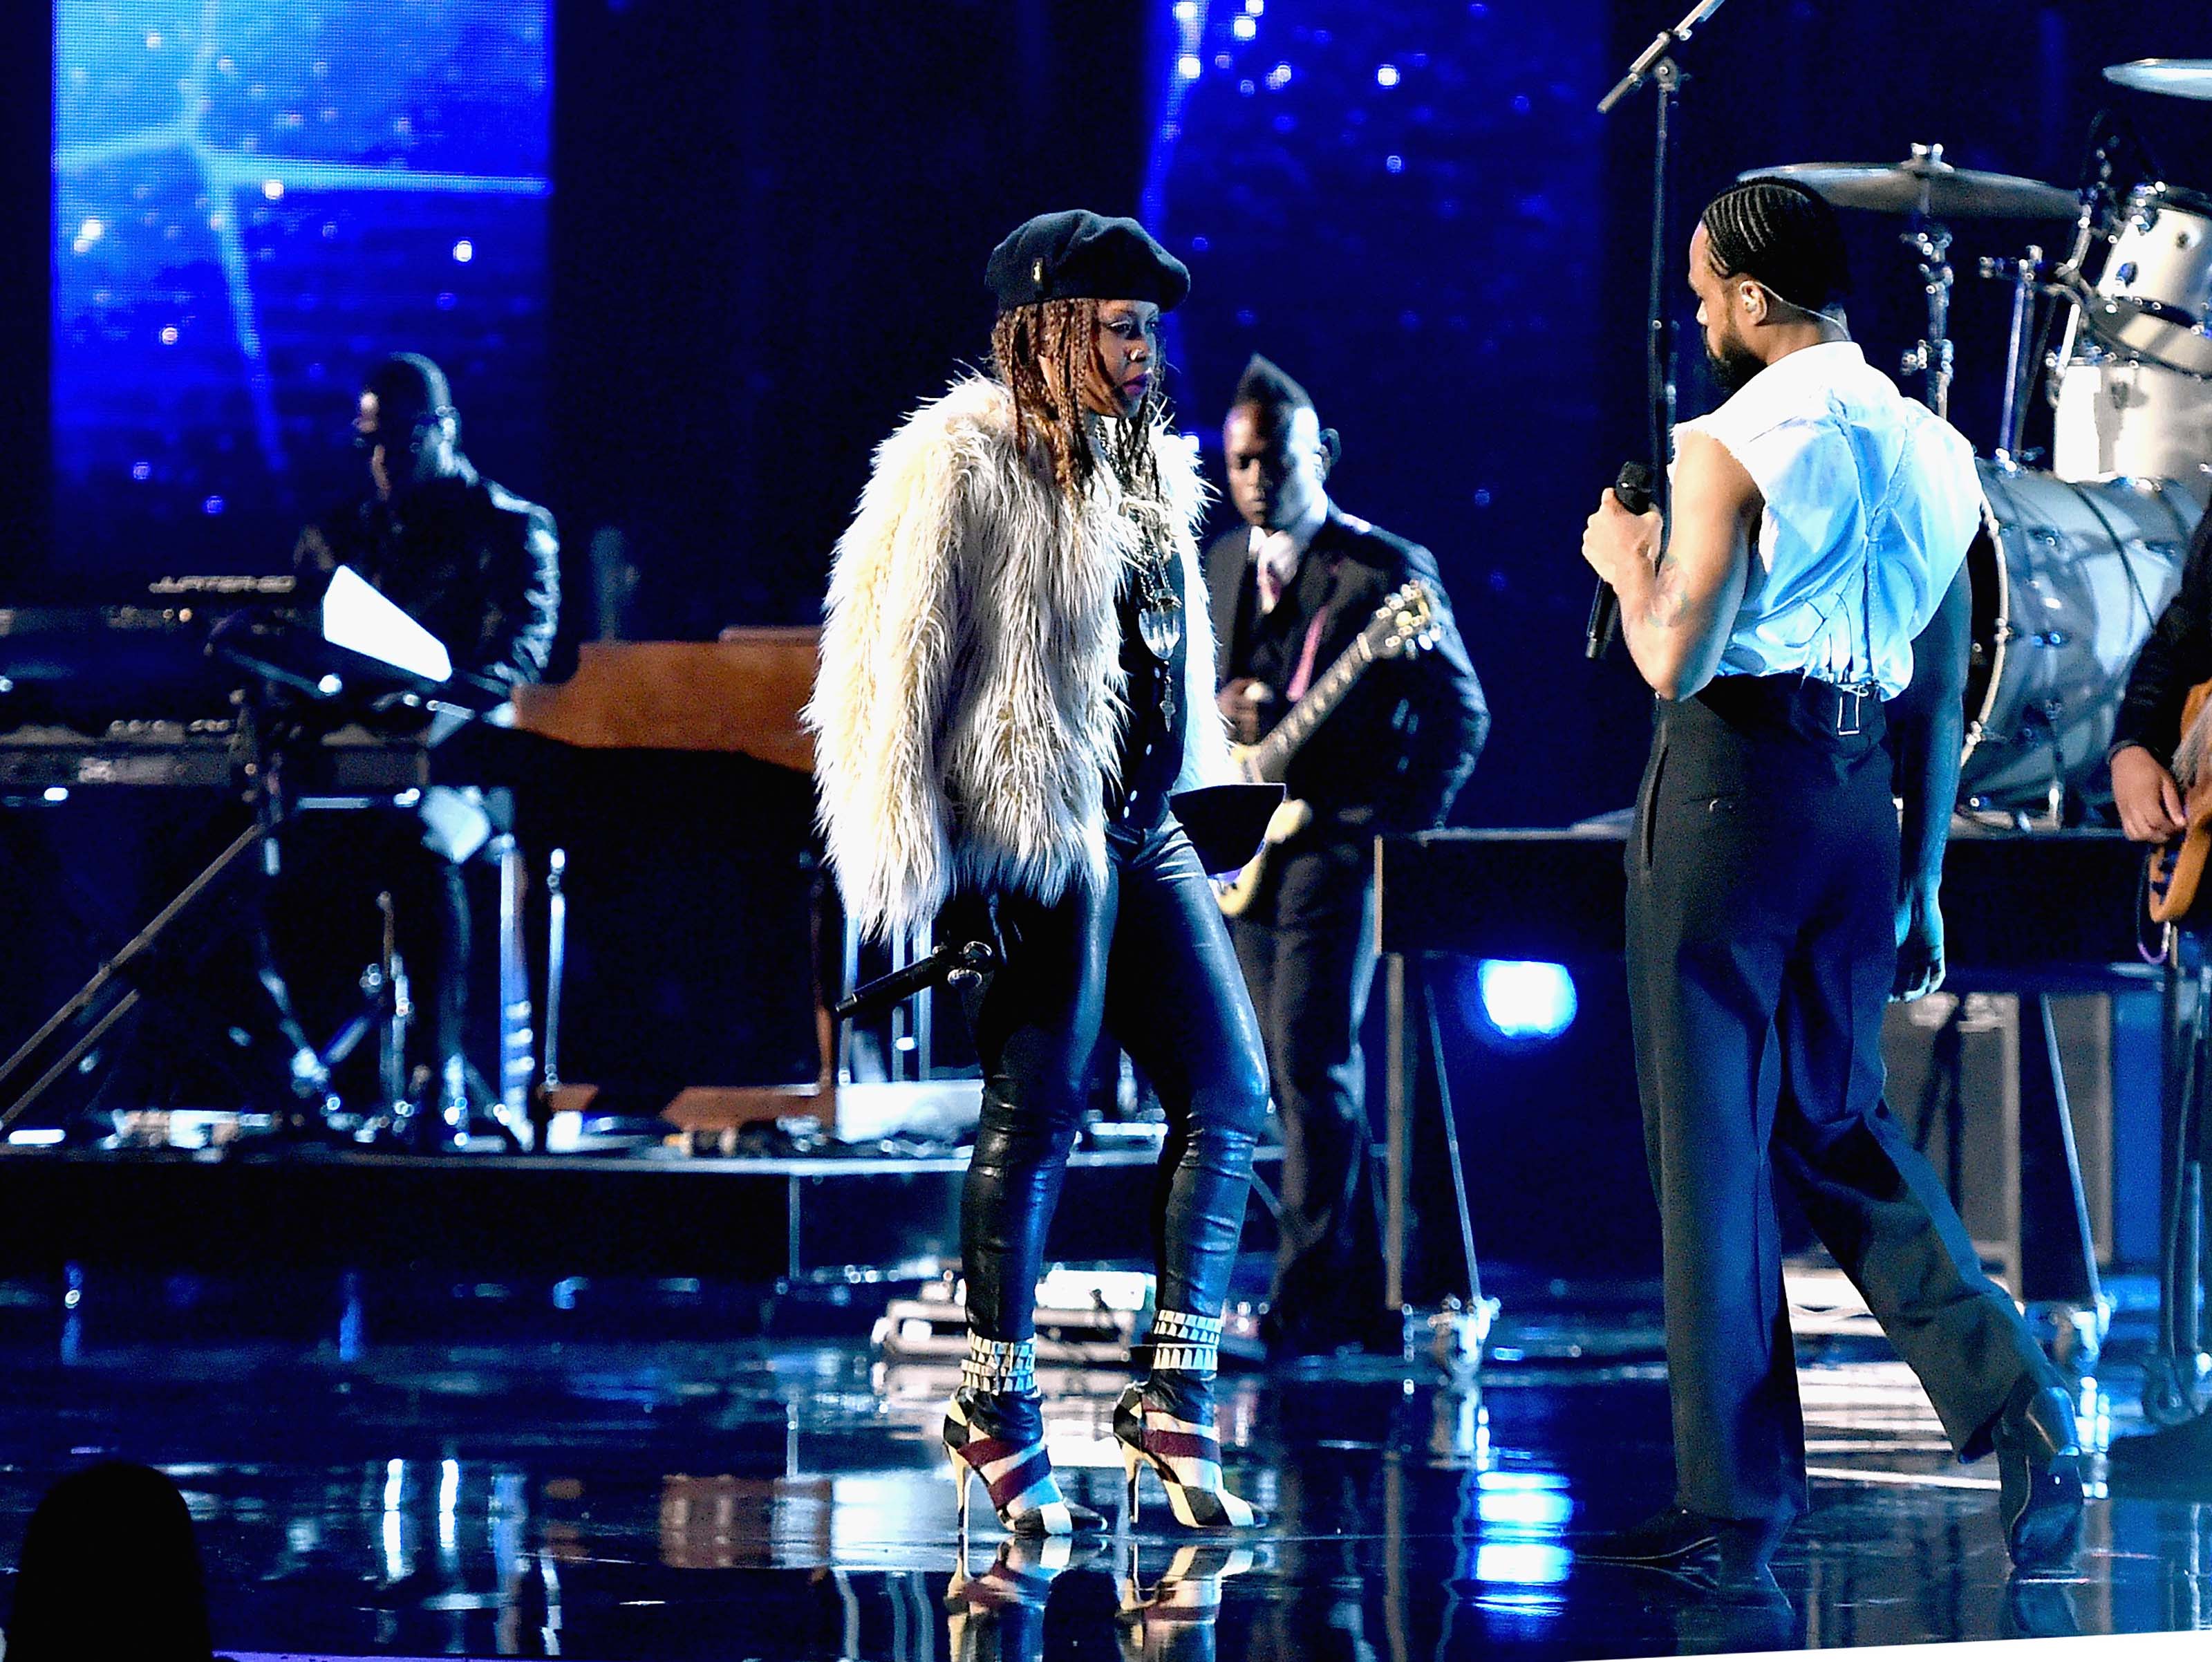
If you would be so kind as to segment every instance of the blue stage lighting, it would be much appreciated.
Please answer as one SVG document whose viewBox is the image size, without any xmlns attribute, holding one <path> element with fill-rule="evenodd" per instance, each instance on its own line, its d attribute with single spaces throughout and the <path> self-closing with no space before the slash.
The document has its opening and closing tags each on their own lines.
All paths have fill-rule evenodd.
<svg viewBox="0 0 2212 1662">
<path fill-rule="evenodd" d="M 1490 1026 L 1504 1038 L 1520 1039 L 1551 1039 L 1561 1035 L 1573 1021 L 1579 1004 L 1574 982 L 1565 966 L 1552 963 L 1484 959 L 1478 967 L 1477 980 L 1483 1013 Z"/>
<path fill-rule="evenodd" d="M 520 486 L 541 442 L 552 0 L 443 0 L 434 7 L 370 0 L 55 0 L 53 40 L 52 384 L 56 535 L 81 575 L 135 577 L 159 569 L 263 570 L 283 561 L 299 522 L 336 495 L 331 444 L 351 411 L 343 380 L 390 350 L 415 349 L 445 362 Z M 145 487 L 118 506 L 111 482 L 126 474 Z"/>
</svg>

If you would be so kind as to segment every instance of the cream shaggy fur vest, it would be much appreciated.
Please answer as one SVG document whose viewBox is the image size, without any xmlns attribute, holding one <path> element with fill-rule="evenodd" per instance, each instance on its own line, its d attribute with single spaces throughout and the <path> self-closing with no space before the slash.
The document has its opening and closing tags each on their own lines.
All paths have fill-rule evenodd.
<svg viewBox="0 0 2212 1662">
<path fill-rule="evenodd" d="M 1116 765 L 1125 697 L 1115 596 L 1125 566 L 1143 551 L 1138 527 L 1121 511 L 1120 485 L 1101 472 L 1079 507 L 1066 504 L 1036 441 L 1026 460 L 1014 451 L 1012 396 L 995 380 L 970 375 L 915 412 L 878 451 L 872 478 L 834 557 L 817 682 L 803 720 L 815 736 L 820 818 L 848 914 L 871 934 L 897 931 L 930 920 L 956 886 L 1025 893 L 1051 903 L 1072 885 L 1103 881 L 1106 863 L 1104 780 Z M 1182 568 L 1188 740 L 1178 789 L 1233 777 L 1215 699 L 1213 640 L 1194 536 L 1205 491 L 1189 447 L 1163 428 L 1152 435 Z"/>
</svg>

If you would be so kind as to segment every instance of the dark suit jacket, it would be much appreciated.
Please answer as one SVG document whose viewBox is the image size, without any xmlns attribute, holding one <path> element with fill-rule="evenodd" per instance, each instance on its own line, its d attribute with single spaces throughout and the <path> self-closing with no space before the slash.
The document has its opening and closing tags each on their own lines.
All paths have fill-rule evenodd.
<svg viewBox="0 0 2212 1662">
<path fill-rule="evenodd" d="M 2180 736 L 2180 716 L 2190 690 L 2212 677 L 2212 514 L 2208 514 L 2193 534 L 2179 589 L 2147 637 L 2130 673 L 2115 723 L 2112 749 L 2137 743 L 2169 767 Z"/>
<path fill-rule="evenodd" d="M 1474 767 L 1490 728 L 1487 704 L 1461 636 L 1447 612 L 1437 646 L 1413 657 L 1379 662 L 1293 757 L 1285 786 L 1290 795 L 1312 803 L 1327 832 L 1353 835 L 1428 829 L 1439 824 Z M 1317 612 L 1325 617 L 1313 667 L 1317 680 L 1359 634 L 1387 595 L 1412 577 L 1424 579 L 1443 597 L 1438 569 L 1430 551 L 1342 512 L 1332 503 L 1290 589 L 1264 618 L 1259 612 L 1248 528 L 1241 523 L 1211 545 L 1205 562 L 1218 648 L 1218 683 L 1255 674 L 1276 692 L 1275 720 L 1287 709 L 1285 694 L 1311 620 Z"/>
</svg>

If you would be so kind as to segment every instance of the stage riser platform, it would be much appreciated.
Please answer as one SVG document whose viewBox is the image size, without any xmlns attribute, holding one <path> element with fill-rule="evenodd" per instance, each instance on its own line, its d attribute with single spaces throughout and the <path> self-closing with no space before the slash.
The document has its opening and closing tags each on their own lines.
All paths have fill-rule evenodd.
<svg viewBox="0 0 2212 1662">
<path fill-rule="evenodd" d="M 763 1160 L 515 1157 L 435 1158 L 313 1154 L 222 1158 L 12 1149 L 0 1155 L 0 1276 L 56 1275 L 67 1264 L 209 1269 L 378 1268 L 452 1270 L 474 1278 L 501 1275 L 708 1276 L 757 1284 L 830 1275 L 849 1266 L 921 1274 L 958 1262 L 958 1204 L 966 1159 Z M 1048 1254 L 1073 1261 L 1149 1260 L 1153 1156 L 1139 1153 L 1080 1154 L 1072 1160 Z M 1271 1215 L 1256 1195 L 1246 1215 L 1245 1249 L 1263 1253 L 1274 1245 Z M 1263 1160 L 1260 1175 L 1272 1186 L 1279 1166 Z"/>
</svg>

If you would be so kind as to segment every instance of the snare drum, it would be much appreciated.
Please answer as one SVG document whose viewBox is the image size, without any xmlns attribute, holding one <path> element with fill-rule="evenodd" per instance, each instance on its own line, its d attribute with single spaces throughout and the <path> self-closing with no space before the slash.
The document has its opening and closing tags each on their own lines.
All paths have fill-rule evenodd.
<svg viewBox="0 0 2212 1662">
<path fill-rule="evenodd" d="M 2073 482 L 1984 462 L 1979 466 L 1990 510 L 1966 557 L 1973 594 L 1972 651 L 1966 697 L 1968 729 L 1961 797 L 1978 807 L 2041 812 L 2049 806 L 2054 782 L 2078 802 L 2098 804 L 2111 797 L 2105 755 L 2125 683 L 2141 645 L 2178 587 L 2190 537 L 2205 507 L 2203 488 L 2168 481 Z"/>
<path fill-rule="evenodd" d="M 2169 185 L 2144 185 L 2133 191 L 2095 286 L 2081 295 L 2080 327 L 2069 325 L 2068 339 L 2075 344 L 2057 378 L 2052 471 L 2061 478 L 2078 480 L 2118 478 L 2198 479 L 2212 460 L 2212 198 Z"/>
<path fill-rule="evenodd" d="M 2090 330 L 2115 351 L 2197 375 L 2212 375 L 2212 198 L 2175 186 L 2151 183 L 2134 189 L 2084 317 Z"/>
</svg>

